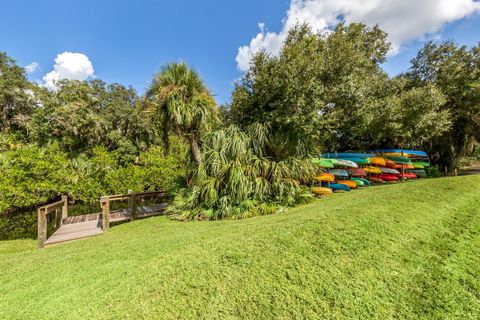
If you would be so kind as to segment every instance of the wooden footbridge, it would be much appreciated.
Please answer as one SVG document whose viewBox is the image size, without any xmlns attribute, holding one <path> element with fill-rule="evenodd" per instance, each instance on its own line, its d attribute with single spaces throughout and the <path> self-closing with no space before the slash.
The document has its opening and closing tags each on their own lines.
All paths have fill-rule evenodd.
<svg viewBox="0 0 480 320">
<path fill-rule="evenodd" d="M 149 217 L 161 214 L 164 210 L 166 206 L 165 199 L 165 193 L 161 191 L 137 193 L 130 191 L 126 194 L 103 196 L 100 200 L 101 213 L 97 213 L 75 216 L 68 216 L 68 197 L 63 195 L 61 200 L 38 208 L 38 236 L 37 240 L 39 249 L 40 248 L 64 242 L 96 236 L 108 232 L 111 223 L 126 221 Z M 128 202 L 128 208 L 110 211 L 110 207 L 111 203 L 116 201 L 121 202 Z M 47 235 L 47 220 L 54 213 L 54 232 L 49 238 Z M 137 206 L 146 198 L 155 198 L 161 202 L 146 206 Z"/>
</svg>

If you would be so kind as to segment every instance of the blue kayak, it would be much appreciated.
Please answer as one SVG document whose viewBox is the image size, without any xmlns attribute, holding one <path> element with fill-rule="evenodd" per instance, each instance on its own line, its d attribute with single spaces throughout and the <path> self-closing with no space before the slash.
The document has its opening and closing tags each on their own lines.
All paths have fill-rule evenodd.
<svg viewBox="0 0 480 320">
<path fill-rule="evenodd" d="M 351 153 L 345 152 L 347 153 L 323 153 L 322 156 L 324 158 L 343 158 L 341 159 L 350 158 L 369 158 L 377 156 L 375 155 L 377 154 L 369 153 L 361 153 L 349 152 Z"/>
<path fill-rule="evenodd" d="M 331 169 L 327 171 L 337 177 L 349 177 L 349 175 L 347 171 L 343 169 Z"/>
<path fill-rule="evenodd" d="M 349 192 L 351 189 L 347 186 L 343 184 L 331 183 L 330 184 L 328 187 L 332 189 L 334 191 L 345 191 Z M 327 186 L 327 184 L 324 185 Z M 323 187 L 323 184 L 322 185 Z"/>
<path fill-rule="evenodd" d="M 403 152 L 407 154 L 423 157 L 428 157 L 428 155 L 425 151 L 413 150 L 405 150 L 404 148 Z M 402 153 L 402 149 L 383 149 L 379 150 L 372 150 L 372 152 L 379 153 Z"/>
</svg>

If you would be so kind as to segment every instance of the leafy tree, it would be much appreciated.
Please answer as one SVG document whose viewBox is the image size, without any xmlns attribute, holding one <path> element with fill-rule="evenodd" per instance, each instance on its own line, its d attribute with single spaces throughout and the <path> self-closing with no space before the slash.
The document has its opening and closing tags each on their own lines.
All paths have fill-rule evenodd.
<svg viewBox="0 0 480 320">
<path fill-rule="evenodd" d="M 130 162 L 134 160 L 140 150 L 145 149 L 149 143 L 148 129 L 137 107 L 138 103 L 138 98 L 134 89 L 117 84 L 107 85 L 98 79 L 90 82 L 70 80 L 63 80 L 58 83 L 58 89 L 55 93 L 44 90 L 37 90 L 36 95 L 42 102 L 43 106 L 36 109 L 32 122 L 32 139 L 41 144 L 45 144 L 51 141 L 58 141 L 71 154 L 78 154 L 89 150 L 96 145 L 103 145 L 112 151 L 117 149 L 123 153 L 123 161 Z"/>
<path fill-rule="evenodd" d="M 409 87 L 407 79 L 399 77 L 390 81 L 391 94 L 384 101 L 384 105 L 371 111 L 373 115 L 373 122 L 370 126 L 376 132 L 377 136 L 373 133 L 372 143 L 388 146 L 394 145 L 403 148 L 417 148 L 439 136 L 450 129 L 451 124 L 449 111 L 442 108 L 446 100 L 444 95 L 435 86 L 430 84 L 423 87 Z"/>
<path fill-rule="evenodd" d="M 267 154 L 279 160 L 286 155 L 301 156 L 317 151 L 320 146 L 329 149 L 356 147 L 368 131 L 364 125 L 369 114 L 367 110 L 381 101 L 387 77 L 378 64 L 383 62 L 389 45 L 386 41 L 386 34 L 377 27 L 370 28 L 362 24 L 340 25 L 329 35 L 313 34 L 307 25 L 301 25 L 291 30 L 278 57 L 270 56 L 263 52 L 254 57 L 251 67 L 234 89 L 231 110 L 233 122 L 243 127 L 256 122 L 269 124 L 271 138 L 276 141 L 274 150 L 269 150 Z"/>
<path fill-rule="evenodd" d="M 169 153 L 169 135 L 173 132 L 184 137 L 190 144 L 192 157 L 197 165 L 201 164 L 202 158 L 200 147 L 200 141 L 203 133 L 207 131 L 211 125 L 218 117 L 218 110 L 215 102 L 209 91 L 197 72 L 188 67 L 185 63 L 170 63 L 163 67 L 161 71 L 155 76 L 148 90 L 146 95 L 148 99 L 148 111 L 154 124 L 160 131 L 164 144 L 165 152 Z"/>
<path fill-rule="evenodd" d="M 323 96 L 325 103 L 321 111 L 325 125 L 319 128 L 324 136 L 322 140 L 326 150 L 368 149 L 372 143 L 372 133 L 376 128 L 372 126 L 374 113 L 384 102 L 388 94 L 388 77 L 379 64 L 384 62 L 390 46 L 387 40 L 387 34 L 377 26 L 369 27 L 363 24 L 353 23 L 348 25 L 339 24 L 334 32 L 321 38 L 322 48 L 320 54 L 323 58 L 325 67 L 319 78 L 325 88 Z"/>
<path fill-rule="evenodd" d="M 28 124 L 34 105 L 31 93 L 32 86 L 27 79 L 26 74 L 24 69 L 18 66 L 14 60 L 6 55 L 6 53 L 0 52 L 0 132 L 6 132 L 20 129 L 26 132 L 28 131 Z"/>
<path fill-rule="evenodd" d="M 458 46 L 452 42 L 445 42 L 438 45 L 428 41 L 412 61 L 408 75 L 413 81 L 415 86 L 425 86 L 433 83 L 446 95 L 446 102 L 442 108 L 450 112 L 452 123 L 451 129 L 441 136 L 435 139 L 430 143 L 429 148 L 434 154 L 438 154 L 439 162 L 448 172 L 452 173 L 456 171 L 462 158 L 474 152 L 476 142 L 480 140 L 480 44 L 470 48 L 466 46 Z"/>
<path fill-rule="evenodd" d="M 59 147 L 57 143 L 49 146 L 41 148 L 35 145 L 20 146 L 13 150 L 3 152 L 0 158 L 0 213 L 10 212 L 22 208 L 29 207 L 44 203 L 68 191 L 68 177 L 72 174 L 67 156 Z"/>
</svg>

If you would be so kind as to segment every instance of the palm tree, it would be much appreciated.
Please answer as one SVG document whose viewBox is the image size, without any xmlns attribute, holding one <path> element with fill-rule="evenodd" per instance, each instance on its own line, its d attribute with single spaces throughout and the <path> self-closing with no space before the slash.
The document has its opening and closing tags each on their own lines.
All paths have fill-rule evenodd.
<svg viewBox="0 0 480 320">
<path fill-rule="evenodd" d="M 154 78 L 147 91 L 146 96 L 148 102 L 147 111 L 150 115 L 154 125 L 161 129 L 161 134 L 166 153 L 169 153 L 168 135 L 173 132 L 186 138 L 190 145 L 192 156 L 197 165 L 202 164 L 202 158 L 200 148 L 200 140 L 202 133 L 209 129 L 209 126 L 218 119 L 218 111 L 217 106 L 211 94 L 197 72 L 193 70 L 185 63 L 169 63 L 163 67 L 159 73 Z"/>
</svg>

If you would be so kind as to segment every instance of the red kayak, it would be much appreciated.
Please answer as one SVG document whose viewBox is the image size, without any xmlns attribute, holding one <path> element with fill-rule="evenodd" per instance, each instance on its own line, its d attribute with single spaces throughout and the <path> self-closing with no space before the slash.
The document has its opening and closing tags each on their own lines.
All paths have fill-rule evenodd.
<svg viewBox="0 0 480 320">
<path fill-rule="evenodd" d="M 382 183 L 385 181 L 377 176 L 373 176 L 366 178 L 372 182 Z"/>
<path fill-rule="evenodd" d="M 385 181 L 398 181 L 399 179 L 398 177 L 392 174 L 388 174 L 384 173 L 386 174 L 379 174 L 377 177 Z"/>
<path fill-rule="evenodd" d="M 413 179 L 417 178 L 416 174 L 409 172 L 405 172 L 403 176 L 404 176 L 405 179 Z M 395 174 L 396 177 L 401 178 L 401 173 L 399 174 Z"/>
<path fill-rule="evenodd" d="M 352 176 L 356 176 L 358 177 L 365 176 L 367 175 L 365 170 L 362 168 L 349 168 L 351 169 L 346 169 L 348 173 Z"/>
</svg>

